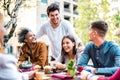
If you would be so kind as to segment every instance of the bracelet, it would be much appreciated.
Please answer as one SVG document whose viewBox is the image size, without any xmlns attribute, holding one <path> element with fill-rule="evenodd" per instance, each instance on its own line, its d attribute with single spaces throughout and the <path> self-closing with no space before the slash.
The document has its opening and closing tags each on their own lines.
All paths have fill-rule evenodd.
<svg viewBox="0 0 120 80">
<path fill-rule="evenodd" d="M 90 69 L 86 69 L 86 71 L 91 73 L 91 70 Z"/>
<path fill-rule="evenodd" d="M 87 76 L 87 80 L 89 80 L 96 75 L 94 74 L 90 74 Z M 90 75 L 90 76 L 89 77 L 89 75 Z"/>
</svg>

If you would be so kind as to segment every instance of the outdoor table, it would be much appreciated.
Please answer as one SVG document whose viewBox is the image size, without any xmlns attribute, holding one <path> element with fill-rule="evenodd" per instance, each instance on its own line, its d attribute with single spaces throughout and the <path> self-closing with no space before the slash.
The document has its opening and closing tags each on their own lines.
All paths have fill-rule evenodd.
<svg viewBox="0 0 120 80">
<path fill-rule="evenodd" d="M 40 80 L 63 80 L 63 79 L 55 78 L 56 77 L 51 77 L 52 74 L 53 74 L 55 73 L 51 73 L 49 74 L 44 74 L 43 78 Z M 80 78 L 76 76 L 72 79 L 64 79 L 65 80 L 83 80 L 81 79 Z M 99 76 L 104 77 L 104 75 L 96 75 Z M 59 72 L 64 74 L 66 72 Z M 80 76 L 79 74 L 78 76 Z M 36 78 L 35 80 L 37 80 Z M 43 71 L 43 73 L 44 73 L 44 72 Z"/>
<path fill-rule="evenodd" d="M 42 79 L 39 80 L 63 80 L 58 78 L 52 77 L 50 76 L 53 74 L 54 74 L 52 70 L 51 71 L 49 74 L 46 74 L 43 69 L 41 70 L 37 73 L 42 73 L 41 77 L 42 75 Z M 64 79 L 64 80 L 81 80 L 83 79 L 80 79 L 80 75 L 76 75 L 72 78 L 74 79 Z M 66 74 L 67 74 L 67 72 L 63 72 L 66 70 L 61 70 L 58 72 L 57 73 Z M 103 77 L 105 75 L 99 75 L 97 76 L 102 76 Z M 38 80 L 39 79 L 34 78 L 34 80 Z M 33 80 L 33 79 L 32 78 L 32 80 Z M 55 74 L 56 74 L 56 73 L 55 73 Z"/>
<path fill-rule="evenodd" d="M 55 78 L 56 77 L 51 77 L 52 74 L 57 74 L 55 73 L 53 73 L 51 70 L 51 73 L 47 74 L 44 73 L 44 71 L 40 71 L 40 73 L 45 74 L 43 75 L 41 80 L 63 80 L 63 79 Z M 63 74 L 67 74 L 67 72 L 58 72 L 58 73 Z M 64 79 L 65 80 L 76 80 L 74 78 L 72 79 Z M 37 80 L 36 78 L 35 80 Z"/>
</svg>

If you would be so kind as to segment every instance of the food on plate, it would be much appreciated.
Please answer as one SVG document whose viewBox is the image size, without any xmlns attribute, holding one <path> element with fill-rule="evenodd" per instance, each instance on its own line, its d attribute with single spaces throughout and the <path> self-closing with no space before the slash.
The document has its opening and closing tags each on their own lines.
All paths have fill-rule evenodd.
<svg viewBox="0 0 120 80">
<path fill-rule="evenodd" d="M 41 70 L 41 66 L 37 65 L 34 66 L 34 71 L 39 72 Z"/>
</svg>

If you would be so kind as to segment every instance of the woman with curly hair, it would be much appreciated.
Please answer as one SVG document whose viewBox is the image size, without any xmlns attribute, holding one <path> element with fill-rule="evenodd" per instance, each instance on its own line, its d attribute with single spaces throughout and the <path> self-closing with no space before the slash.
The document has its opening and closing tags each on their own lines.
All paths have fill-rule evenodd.
<svg viewBox="0 0 120 80">
<path fill-rule="evenodd" d="M 45 67 L 43 66 L 47 65 L 48 59 L 47 60 L 48 56 L 47 51 L 47 47 L 45 43 L 41 42 L 39 42 L 37 41 L 35 36 L 33 32 L 30 30 L 26 28 L 21 28 L 21 30 L 18 34 L 18 40 L 20 43 L 24 43 L 23 44 L 20 50 L 20 55 L 18 61 L 18 65 L 20 65 L 24 62 L 23 61 L 29 60 L 27 59 L 30 58 L 30 62 L 33 64 L 38 65 L 42 67 Z"/>
</svg>

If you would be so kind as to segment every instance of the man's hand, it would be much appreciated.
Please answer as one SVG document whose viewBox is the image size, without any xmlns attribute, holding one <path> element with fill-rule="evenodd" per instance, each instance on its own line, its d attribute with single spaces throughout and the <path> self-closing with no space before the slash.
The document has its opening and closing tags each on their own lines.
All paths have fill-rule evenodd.
<svg viewBox="0 0 120 80">
<path fill-rule="evenodd" d="M 88 66 L 84 69 L 86 70 L 90 70 L 92 74 L 95 74 L 96 70 L 97 69 L 90 66 Z"/>
<path fill-rule="evenodd" d="M 87 78 L 90 73 L 91 72 L 85 71 L 87 70 L 82 70 L 80 74 L 80 75 L 82 79 L 83 80 L 87 80 Z"/>
</svg>

